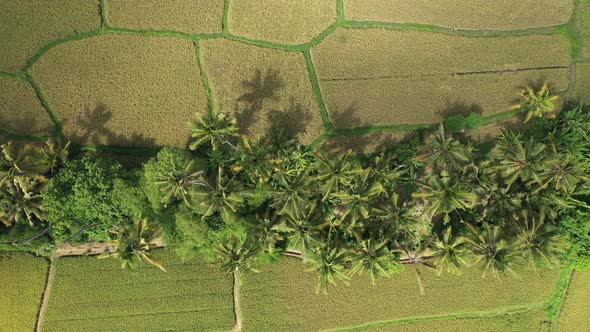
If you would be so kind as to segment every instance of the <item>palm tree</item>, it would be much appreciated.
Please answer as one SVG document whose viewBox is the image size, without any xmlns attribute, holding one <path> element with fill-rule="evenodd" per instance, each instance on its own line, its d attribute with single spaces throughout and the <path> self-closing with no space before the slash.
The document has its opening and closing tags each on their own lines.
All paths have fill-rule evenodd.
<svg viewBox="0 0 590 332">
<path fill-rule="evenodd" d="M 448 227 L 433 243 L 431 250 L 432 261 L 437 268 L 437 274 L 441 275 L 443 271 L 452 274 L 460 274 L 462 268 L 469 266 L 468 257 L 470 253 L 467 239 L 461 236 L 454 236 L 452 233 L 452 228 Z"/>
<path fill-rule="evenodd" d="M 355 182 L 350 189 L 340 191 L 333 195 L 340 203 L 341 209 L 340 216 L 341 220 L 348 219 L 348 227 L 353 228 L 359 220 L 369 218 L 371 209 L 375 201 L 380 195 L 385 193 L 385 190 L 381 184 L 381 183 L 372 181 L 370 176 L 371 172 L 371 169 L 366 169 L 361 173 L 359 178 Z"/>
<path fill-rule="evenodd" d="M 241 143 L 238 147 L 238 156 L 236 162 L 231 166 L 231 170 L 235 173 L 241 173 L 247 181 L 255 185 L 259 183 L 265 183 L 269 181 L 272 175 L 274 170 L 276 170 L 281 161 L 272 152 L 267 142 L 261 141 L 252 145 L 246 137 L 242 137 Z"/>
<path fill-rule="evenodd" d="M 120 259 L 122 268 L 134 269 L 142 259 L 154 266 L 165 272 L 166 271 L 162 263 L 152 257 L 151 251 L 160 246 L 154 242 L 162 235 L 163 229 L 160 227 L 150 227 L 148 223 L 147 219 L 140 219 L 135 224 L 135 228 L 131 230 L 125 228 L 119 233 L 119 237 L 114 243 L 116 249 L 114 252 L 101 255 L 99 258 L 114 257 Z"/>
<path fill-rule="evenodd" d="M 323 214 L 317 208 L 315 204 L 313 204 L 298 216 L 293 216 L 287 215 L 287 219 L 286 224 L 289 229 L 288 236 L 290 243 L 290 248 L 292 248 L 300 251 L 304 262 L 306 262 L 308 249 L 318 245 L 319 238 L 322 225 L 324 222 Z"/>
<path fill-rule="evenodd" d="M 64 146 L 61 142 L 54 138 L 50 138 L 45 142 L 45 146 L 40 149 L 40 153 L 42 157 L 42 163 L 46 169 L 47 169 L 53 174 L 57 168 L 62 165 L 67 161 L 69 154 L 68 150 L 71 142 L 67 142 Z"/>
<path fill-rule="evenodd" d="M 277 243 L 285 239 L 287 234 L 291 229 L 287 226 L 286 226 L 284 218 L 276 213 L 276 211 L 268 209 L 264 214 L 259 214 L 256 219 L 257 219 L 256 225 L 254 227 L 254 234 L 256 234 L 257 241 L 261 248 L 262 248 L 271 254 L 273 253 Z"/>
<path fill-rule="evenodd" d="M 546 214 L 542 208 L 538 213 L 533 213 L 527 210 L 522 212 L 522 218 L 519 219 L 516 225 L 517 240 L 516 243 L 517 249 L 521 257 L 527 264 L 529 269 L 536 270 L 538 264 L 545 266 L 552 267 L 552 263 L 557 262 L 557 256 L 565 250 L 566 244 L 562 236 L 559 235 L 556 227 L 545 222 Z"/>
<path fill-rule="evenodd" d="M 506 132 L 499 136 L 497 148 L 494 151 L 494 157 L 497 161 L 497 165 L 495 169 L 499 170 L 501 175 L 509 186 L 519 179 L 525 183 L 535 182 L 540 183 L 540 177 L 547 154 L 546 151 L 547 145 L 536 141 L 532 138 L 525 143 L 522 140 L 522 135 Z"/>
<path fill-rule="evenodd" d="M 273 200 L 272 207 L 278 208 L 278 214 L 286 214 L 294 218 L 299 218 L 304 210 L 308 208 L 310 204 L 309 199 L 315 187 L 315 184 L 312 178 L 304 174 L 301 174 L 297 176 L 287 176 L 282 172 L 278 172 L 275 177 L 276 180 L 274 184 L 273 193 Z"/>
<path fill-rule="evenodd" d="M 522 99 L 520 104 L 512 106 L 512 110 L 521 110 L 527 112 L 525 123 L 529 122 L 534 117 L 542 117 L 546 114 L 554 112 L 557 107 L 557 101 L 559 100 L 559 96 L 555 95 L 551 95 L 547 83 L 544 83 L 540 90 L 536 91 L 531 87 L 528 86 L 523 88 L 519 94 Z"/>
<path fill-rule="evenodd" d="M 559 154 L 554 154 L 543 163 L 541 173 L 538 177 L 537 187 L 535 192 L 545 189 L 551 186 L 557 191 L 559 191 L 568 196 L 572 195 L 576 190 L 579 184 L 584 184 L 590 180 L 590 176 L 588 176 L 588 171 L 590 167 L 587 163 L 582 161 L 569 153 L 557 153 Z"/>
<path fill-rule="evenodd" d="M 190 124 L 191 137 L 195 140 L 189 145 L 190 150 L 195 150 L 204 144 L 208 143 L 212 148 L 214 150 L 216 150 L 224 144 L 231 145 L 230 139 L 238 136 L 238 130 L 235 118 L 228 118 L 225 114 L 212 110 L 211 110 Z"/>
<path fill-rule="evenodd" d="M 427 215 L 433 217 L 441 214 L 445 214 L 445 222 L 449 222 L 449 213 L 459 210 L 465 210 L 474 208 L 478 202 L 478 196 L 469 189 L 466 185 L 455 178 L 449 176 L 449 174 L 443 171 L 440 178 L 438 175 L 430 175 L 427 183 L 421 183 L 421 191 L 412 194 L 412 197 L 424 200 L 427 204 L 425 211 Z"/>
<path fill-rule="evenodd" d="M 413 229 L 419 222 L 416 217 L 415 207 L 411 204 L 412 202 L 401 201 L 399 193 L 393 193 L 377 207 L 373 207 L 372 211 L 379 221 L 376 225 L 378 230 L 384 235 L 389 237 L 396 238 L 400 237 L 404 232 L 408 235 L 415 233 Z"/>
<path fill-rule="evenodd" d="M 240 275 L 245 272 L 258 272 L 252 265 L 253 262 L 258 252 L 258 250 L 248 238 L 244 240 L 240 239 L 235 236 L 231 236 L 229 243 L 220 243 L 218 247 L 214 250 L 217 255 L 217 259 L 216 263 L 221 269 L 223 271 L 229 274 L 233 274 L 238 280 Z"/>
<path fill-rule="evenodd" d="M 41 191 L 44 189 L 44 180 L 36 180 L 27 178 L 26 182 L 22 179 L 19 181 L 9 181 L 0 187 L 0 220 L 5 226 L 9 227 L 14 223 L 20 223 L 26 221 L 32 226 L 36 223 L 45 220 L 45 214 L 43 210 Z"/>
<path fill-rule="evenodd" d="M 317 171 L 317 175 L 316 179 L 319 181 L 321 189 L 323 193 L 322 201 L 326 201 L 331 194 L 338 191 L 344 187 L 349 186 L 351 182 L 356 176 L 360 175 L 363 171 L 359 163 L 353 160 L 351 151 L 350 150 L 342 156 L 328 156 L 320 151 L 317 154 L 317 160 L 315 167 Z"/>
<path fill-rule="evenodd" d="M 356 263 L 352 269 L 350 275 L 351 276 L 357 273 L 361 274 L 365 272 L 369 273 L 373 285 L 375 285 L 376 278 L 384 276 L 389 276 L 394 272 L 399 269 L 399 264 L 395 259 L 395 257 L 387 246 L 387 241 L 378 242 L 373 239 L 363 240 L 359 245 L 360 247 L 353 255 L 353 259 Z"/>
<path fill-rule="evenodd" d="M 190 198 L 192 190 L 197 186 L 202 186 L 206 187 L 207 183 L 201 180 L 201 176 L 205 173 L 202 171 L 196 171 L 194 168 L 194 162 L 188 158 L 184 161 L 184 166 L 180 167 L 171 158 L 171 163 L 169 164 L 169 168 L 158 170 L 158 180 L 154 183 L 159 186 L 163 195 L 161 201 L 165 208 L 169 204 L 176 201 L 183 201 L 190 208 Z"/>
<path fill-rule="evenodd" d="M 348 284 L 349 277 L 346 270 L 350 255 L 346 249 L 339 247 L 332 247 L 328 244 L 311 251 L 307 263 L 310 267 L 305 271 L 314 271 L 318 273 L 318 282 L 316 290 L 316 294 L 322 291 L 322 293 L 326 294 L 330 285 L 335 286 L 338 280 Z"/>
<path fill-rule="evenodd" d="M 428 168 L 432 169 L 435 168 L 441 170 L 449 170 L 460 169 L 470 161 L 472 160 L 473 148 L 470 143 L 465 145 L 455 139 L 451 136 L 446 136 L 443 124 L 441 122 L 438 132 L 426 145 L 418 147 L 418 151 L 421 152 L 415 159 L 420 162 L 424 162 Z"/>
<path fill-rule="evenodd" d="M 484 277 L 489 273 L 496 277 L 503 273 L 510 273 L 514 274 L 515 246 L 509 243 L 504 237 L 503 230 L 498 226 L 492 226 L 487 223 L 483 223 L 483 228 L 479 230 L 470 224 L 466 223 L 472 231 L 472 237 L 467 239 L 471 246 L 471 249 L 474 256 L 474 264 L 482 268 Z"/>
<path fill-rule="evenodd" d="M 375 182 L 379 182 L 389 191 L 393 191 L 399 184 L 408 180 L 408 174 L 405 165 L 396 165 L 395 160 L 384 153 L 380 153 L 371 160 L 370 168 L 372 169 L 371 176 Z"/>
<path fill-rule="evenodd" d="M 18 145 L 12 142 L 9 142 L 0 146 L 0 186 L 8 180 L 15 180 L 22 182 L 21 185 L 25 185 L 29 178 L 38 178 L 45 170 L 40 159 L 40 155 L 34 146 L 30 144 L 20 144 Z"/>
<path fill-rule="evenodd" d="M 219 213 L 226 222 L 230 221 L 232 215 L 236 212 L 238 207 L 243 201 L 243 192 L 240 192 L 237 182 L 232 178 L 228 178 L 223 174 L 223 169 L 219 167 L 213 185 L 203 182 L 204 186 L 199 186 L 200 190 L 193 192 L 192 195 L 199 206 L 203 208 L 202 220 L 203 220 L 217 213 Z"/>
</svg>

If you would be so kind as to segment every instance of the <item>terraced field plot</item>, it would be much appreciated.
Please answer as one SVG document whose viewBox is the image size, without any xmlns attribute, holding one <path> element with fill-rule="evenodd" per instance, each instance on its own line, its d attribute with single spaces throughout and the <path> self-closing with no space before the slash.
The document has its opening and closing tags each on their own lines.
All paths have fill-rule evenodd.
<svg viewBox="0 0 590 332">
<path fill-rule="evenodd" d="M 590 305 L 590 271 L 583 272 L 574 272 L 573 276 L 570 282 L 566 300 L 559 320 L 559 331 L 576 332 L 587 331 L 590 320 L 590 315 L 588 312 L 588 308 Z"/>
<path fill-rule="evenodd" d="M 232 113 L 238 119 L 238 124 L 244 133 L 254 136 L 260 136 L 268 132 L 270 128 L 285 128 L 298 135 L 303 143 L 310 143 L 322 134 L 323 126 L 319 110 L 313 94 L 304 56 L 298 52 L 271 49 L 224 39 L 218 40 L 206 40 L 201 43 L 201 52 L 203 56 L 203 67 L 208 76 L 217 106 L 223 111 Z"/>
<path fill-rule="evenodd" d="M 0 326 L 0 332 L 27 332 L 34 331 L 36 322 L 38 307 L 40 306 L 47 276 L 48 261 L 42 258 L 37 258 L 25 253 L 5 253 L 0 252 L 0 280 L 2 280 L 2 287 L 0 287 Z"/>
<path fill-rule="evenodd" d="M 108 25 L 133 29 L 175 30 L 190 33 L 213 33 L 221 31 L 222 27 L 222 20 L 224 9 L 224 1 L 214 0 L 177 0 L 171 1 L 149 0 L 106 0 L 106 7 L 108 14 Z"/>
<path fill-rule="evenodd" d="M 311 40 L 337 20 L 336 1 L 314 0 L 275 0 L 271 1 L 263 0 L 240 0 L 232 2 L 228 23 L 231 32 L 247 37 L 290 44 L 301 44 Z"/>
<path fill-rule="evenodd" d="M 264 269 L 261 274 L 249 274 L 244 277 L 241 293 L 244 331 L 265 331 L 290 330 L 305 331 L 351 327 L 369 322 L 375 322 L 418 317 L 498 310 L 504 308 L 539 306 L 544 303 L 552 293 L 558 279 L 559 271 L 543 271 L 542 275 L 530 272 L 522 273 L 520 279 L 508 278 L 498 280 L 493 278 L 482 279 L 480 271 L 469 271 L 460 277 L 448 276 L 436 277 L 435 272 L 423 271 L 426 288 L 426 295 L 421 297 L 414 271 L 410 267 L 407 271 L 388 279 L 380 280 L 375 287 L 371 286 L 369 278 L 357 278 L 352 280 L 350 288 L 343 286 L 334 289 L 325 296 L 321 294 L 314 294 L 316 277 L 313 273 L 304 272 L 300 261 L 288 259 L 281 263 Z M 543 285 L 532 288 L 527 285 Z"/>
<path fill-rule="evenodd" d="M 54 124 L 37 98 L 35 91 L 28 82 L 10 77 L 0 76 L 0 108 L 0 130 L 4 130 L 12 134 L 23 135 L 49 134 L 54 128 Z"/>
<path fill-rule="evenodd" d="M 181 263 L 173 252 L 158 252 L 158 257 L 166 263 L 167 274 L 151 266 L 145 266 L 135 271 L 121 270 L 119 262 L 113 259 L 99 260 L 95 257 L 60 258 L 57 262 L 55 279 L 45 319 L 43 330 L 60 332 L 77 331 L 152 331 L 175 330 L 193 331 L 230 330 L 234 324 L 234 318 L 232 302 L 232 281 L 230 277 L 221 273 L 215 268 L 202 263 Z"/>
<path fill-rule="evenodd" d="M 312 50 L 322 91 L 327 104 L 331 119 L 336 128 L 357 127 L 373 125 L 412 124 L 435 123 L 443 119 L 445 112 L 451 112 L 455 109 L 476 106 L 485 115 L 507 112 L 514 101 L 519 87 L 538 81 L 547 81 L 553 84 L 555 90 L 565 90 L 568 86 L 569 48 L 567 38 L 559 35 L 508 37 L 466 37 L 419 31 L 404 31 L 380 29 L 362 30 L 341 28 Z M 543 45 L 552 45 L 547 52 L 535 54 L 533 50 Z"/>
<path fill-rule="evenodd" d="M 29 0 L 25 1 L 0 1 L 0 48 L 2 56 L 0 60 L 0 70 L 14 72 L 18 72 L 26 63 L 29 57 L 33 56 L 38 50 L 49 43 L 76 33 L 86 32 L 96 29 L 100 26 L 99 6 L 99 0 Z"/>
<path fill-rule="evenodd" d="M 492 1 L 484 0 L 374 0 L 370 1 L 362 0 L 343 0 L 347 17 L 355 20 L 378 21 L 427 24 L 456 28 L 469 29 L 520 29 L 547 26 L 553 26 L 565 23 L 569 20 L 573 10 L 574 0 L 496 0 Z"/>
<path fill-rule="evenodd" d="M 590 104 L 590 63 L 577 63 L 576 66 L 576 93 L 586 105 Z"/>
<path fill-rule="evenodd" d="M 198 66 L 194 47 L 191 41 L 179 38 L 109 34 L 70 42 L 53 48 L 32 67 L 32 75 L 38 82 L 48 101 L 63 124 L 66 137 L 78 143 L 136 146 L 166 145 L 173 146 L 184 146 L 188 138 L 187 122 L 191 120 L 195 113 L 206 111 L 208 102 Z"/>
</svg>

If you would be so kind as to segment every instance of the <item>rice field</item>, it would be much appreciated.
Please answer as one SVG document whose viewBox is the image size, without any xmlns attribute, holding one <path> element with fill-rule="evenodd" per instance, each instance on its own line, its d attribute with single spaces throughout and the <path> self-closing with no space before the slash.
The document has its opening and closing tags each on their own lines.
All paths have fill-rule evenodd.
<svg viewBox="0 0 590 332">
<path fill-rule="evenodd" d="M 345 128 L 372 125 L 416 124 L 435 123 L 442 120 L 446 114 L 466 108 L 474 107 L 485 116 L 509 111 L 514 102 L 519 87 L 538 81 L 551 82 L 555 91 L 568 89 L 570 62 L 568 40 L 564 36 L 552 35 L 505 37 L 468 37 L 421 31 L 339 29 L 319 45 L 312 49 L 321 89 L 329 111 L 332 122 L 336 128 Z M 534 49 L 543 45 L 552 45 L 549 51 L 535 55 Z"/>
<path fill-rule="evenodd" d="M 580 39 L 580 45 L 576 45 L 580 48 L 580 57 L 586 61 L 590 61 L 590 0 L 577 0 L 577 8 L 574 16 L 576 29 Z"/>
<path fill-rule="evenodd" d="M 467 312 L 476 312 L 523 306 L 542 305 L 554 291 L 559 275 L 559 270 L 520 273 L 520 278 L 505 278 L 501 279 L 481 278 L 480 271 L 470 270 L 460 277 L 444 275 L 438 278 L 432 271 L 422 271 L 424 279 L 426 295 L 421 297 L 415 272 L 410 268 L 406 271 L 389 279 L 379 280 L 376 286 L 371 285 L 369 278 L 353 278 L 349 287 L 343 286 L 330 290 L 327 296 L 315 293 L 316 277 L 312 272 L 303 272 L 304 268 L 299 260 L 287 259 L 285 261 L 263 269 L 260 274 L 246 274 L 241 289 L 244 331 L 266 331 L 289 330 L 306 331 L 352 327 L 366 323 L 440 315 L 450 315 Z M 528 285 L 544 285 L 544 287 L 529 288 Z"/>
<path fill-rule="evenodd" d="M 299 52 L 272 49 L 224 39 L 218 40 L 205 40 L 200 43 L 204 70 L 208 76 L 215 102 L 218 108 L 235 116 L 243 133 L 255 137 L 263 136 L 272 127 L 287 128 L 297 135 L 303 143 L 309 144 L 323 133 L 323 125 L 318 106 L 314 98 L 304 56 Z"/>
<path fill-rule="evenodd" d="M 25 1 L 0 1 L 0 20 L 1 24 L 0 33 L 0 48 L 2 56 L 0 60 L 0 70 L 12 72 L 18 72 L 26 63 L 29 57 L 33 56 L 39 49 L 52 42 L 76 33 L 87 32 L 96 29 L 100 26 L 99 0 L 29 0 Z"/>
<path fill-rule="evenodd" d="M 54 124 L 37 98 L 34 90 L 29 83 L 15 78 L 4 76 L 0 76 L 0 108 L 0 129 L 16 135 L 26 135 L 49 134 L 54 128 Z"/>
<path fill-rule="evenodd" d="M 158 0 L 106 0 L 106 10 L 108 14 L 108 24 L 112 26 L 133 29 L 174 30 L 190 33 L 215 33 L 221 31 L 222 27 L 222 19 L 224 12 L 224 2 L 217 0 L 201 0 L 197 1 L 191 0 L 160 1 Z"/>
<path fill-rule="evenodd" d="M 43 293 L 47 276 L 48 262 L 45 258 L 38 258 L 26 253 L 6 253 L 0 252 L 0 279 L 2 283 L 0 290 L 0 332 L 29 332 L 35 330 L 38 309 L 41 303 Z"/>
<path fill-rule="evenodd" d="M 233 2 L 230 11 L 228 24 L 232 33 L 251 38 L 291 44 L 300 44 L 310 41 L 336 21 L 337 16 L 336 1 L 312 0 L 275 0 L 271 1 L 263 0 L 240 0 Z"/>
<path fill-rule="evenodd" d="M 588 308 L 590 305 L 590 271 L 581 272 L 575 271 L 569 285 L 569 286 L 565 303 L 560 316 L 558 326 L 560 331 L 575 332 L 587 331 L 590 323 L 590 315 L 588 312 Z"/>
<path fill-rule="evenodd" d="M 128 146 L 152 146 L 157 145 L 184 146 L 189 136 L 187 124 L 197 113 L 206 111 L 208 102 L 200 72 L 193 43 L 181 38 L 108 34 L 74 41 L 60 45 L 48 51 L 32 68 L 32 75 L 39 84 L 54 112 L 63 124 L 65 136 L 76 143 L 91 144 L 104 144 Z"/>
<path fill-rule="evenodd" d="M 588 105 L 590 104 L 590 63 L 577 63 L 576 66 L 576 93 L 585 104 Z"/>
<path fill-rule="evenodd" d="M 405 332 L 420 332 L 431 331 L 444 332 L 467 331 L 504 332 L 515 332 L 522 331 L 539 332 L 550 331 L 550 326 L 545 312 L 541 310 L 533 310 L 533 311 L 488 317 L 480 318 L 465 318 L 438 320 L 423 322 L 416 322 L 404 324 L 386 325 L 381 327 L 362 329 L 359 330 L 370 332 L 384 332 L 388 331 Z"/>
<path fill-rule="evenodd" d="M 454 28 L 471 29 L 519 29 L 559 25 L 567 22 L 572 14 L 574 0 L 496 0 L 492 1 L 480 0 L 374 0 L 370 2 L 363 0 L 343 0 L 347 17 L 357 20 L 376 21 L 403 22 L 434 25 Z"/>
<path fill-rule="evenodd" d="M 164 262 L 168 272 L 166 273 L 146 264 L 134 271 L 121 270 L 118 260 L 112 259 L 99 260 L 95 257 L 60 258 L 56 263 L 56 273 L 43 327 L 46 332 L 91 331 L 226 331 L 231 330 L 234 324 L 231 277 L 221 273 L 216 268 L 199 262 L 181 263 L 172 251 L 158 252 L 158 258 Z"/>
</svg>

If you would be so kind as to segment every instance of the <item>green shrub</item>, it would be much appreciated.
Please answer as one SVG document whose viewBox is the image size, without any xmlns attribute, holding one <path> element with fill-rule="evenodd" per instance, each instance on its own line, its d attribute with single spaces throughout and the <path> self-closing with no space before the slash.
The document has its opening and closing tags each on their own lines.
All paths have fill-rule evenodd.
<svg viewBox="0 0 590 332">
<path fill-rule="evenodd" d="M 465 119 L 465 128 L 469 129 L 470 130 L 476 129 L 480 127 L 486 123 L 480 113 L 470 113 Z"/>
<path fill-rule="evenodd" d="M 44 206 L 47 216 L 47 220 L 53 227 L 53 235 L 57 241 L 64 241 L 71 237 L 79 234 L 81 240 L 105 241 L 110 238 L 109 229 L 116 225 L 129 223 L 138 211 L 138 207 L 133 203 L 130 207 L 125 205 L 130 201 L 121 199 L 129 194 L 119 195 L 130 189 L 121 189 L 127 187 L 134 187 L 133 181 L 123 178 L 125 172 L 119 163 L 103 159 L 86 157 L 82 159 L 68 162 L 59 173 L 48 181 L 47 189 L 43 194 Z"/>
<path fill-rule="evenodd" d="M 466 121 L 464 116 L 460 114 L 456 114 L 458 115 L 454 115 L 447 117 L 444 121 L 444 125 L 446 129 L 452 132 L 463 132 L 466 128 Z"/>
</svg>

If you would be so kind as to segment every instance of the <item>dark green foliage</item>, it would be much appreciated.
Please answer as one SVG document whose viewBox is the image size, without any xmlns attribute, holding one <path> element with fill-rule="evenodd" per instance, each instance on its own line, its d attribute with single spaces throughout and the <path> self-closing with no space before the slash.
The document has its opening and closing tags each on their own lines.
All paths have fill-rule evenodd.
<svg viewBox="0 0 590 332">
<path fill-rule="evenodd" d="M 464 132 L 466 130 L 473 130 L 478 128 L 482 126 L 485 122 L 480 113 L 471 112 L 466 116 L 459 114 L 452 115 L 448 117 L 444 120 L 444 124 L 445 128 L 451 132 L 456 133 Z"/>
<path fill-rule="evenodd" d="M 44 209 L 47 215 L 47 220 L 53 227 L 53 235 L 57 241 L 64 241 L 76 236 L 83 240 L 107 240 L 111 238 L 109 231 L 113 226 L 121 224 L 129 224 L 133 219 L 133 207 L 124 206 L 116 195 L 114 190 L 117 182 L 124 181 L 124 171 L 120 164 L 99 158 L 85 158 L 68 162 L 60 172 L 48 182 L 47 189 L 43 194 Z M 132 181 L 123 183 L 133 187 Z"/>
</svg>

